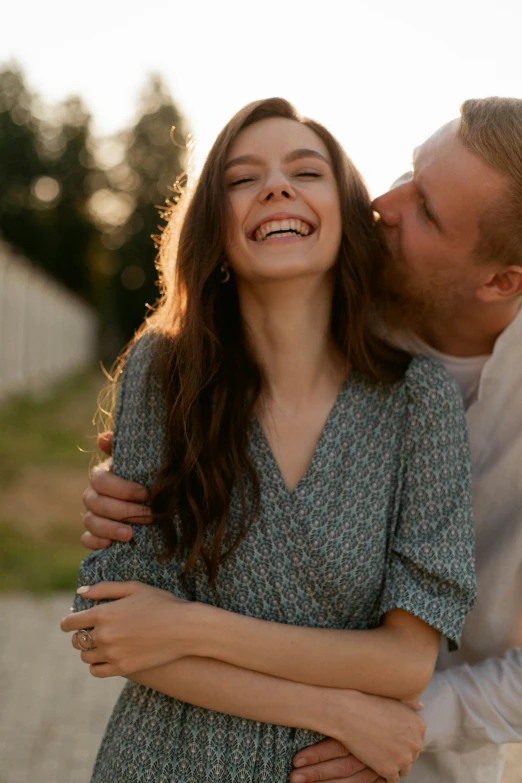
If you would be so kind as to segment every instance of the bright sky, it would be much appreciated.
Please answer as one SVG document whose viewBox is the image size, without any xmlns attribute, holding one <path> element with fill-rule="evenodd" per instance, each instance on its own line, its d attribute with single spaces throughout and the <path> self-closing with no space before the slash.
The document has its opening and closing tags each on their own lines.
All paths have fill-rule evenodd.
<svg viewBox="0 0 522 783">
<path fill-rule="evenodd" d="M 522 68 L 520 56 L 520 32 L 522 28 L 522 2 L 514 0 L 429 0 L 146 0 L 90 0 L 78 4 L 67 0 L 29 0 L 4 4 L 0 22 L 0 63 L 13 58 L 23 66 L 30 86 L 49 101 L 59 101 L 71 93 L 81 94 L 93 114 L 96 133 L 112 133 L 132 122 L 137 97 L 149 71 L 161 72 L 198 140 L 198 160 L 202 159 L 222 126 L 245 102 L 278 94 L 291 100 L 301 112 L 319 120 L 335 133 L 365 177 L 374 197 L 409 166 L 412 148 L 439 126 L 457 115 L 460 103 L 467 98 L 495 94 L 522 97 Z"/>
</svg>

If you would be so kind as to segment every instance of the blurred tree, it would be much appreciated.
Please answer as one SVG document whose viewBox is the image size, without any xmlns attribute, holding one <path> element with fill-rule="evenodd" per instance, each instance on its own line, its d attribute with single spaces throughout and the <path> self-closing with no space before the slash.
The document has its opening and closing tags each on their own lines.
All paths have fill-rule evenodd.
<svg viewBox="0 0 522 783">
<path fill-rule="evenodd" d="M 112 138 L 94 139 L 90 132 L 90 116 L 79 97 L 71 97 L 55 107 L 47 107 L 27 89 L 21 69 L 15 65 L 0 66 L 0 232 L 8 242 L 72 290 L 93 303 L 101 316 L 101 353 L 107 360 L 114 356 L 143 320 L 147 304 L 153 304 L 158 295 L 153 236 L 161 231 L 162 220 L 159 210 L 172 195 L 172 186 L 185 168 L 184 122 L 161 78 L 156 75 L 150 77 L 142 93 L 135 126 Z M 181 146 L 174 142 L 171 133 L 173 126 Z"/>
<path fill-rule="evenodd" d="M 32 112 L 34 99 L 27 89 L 21 71 L 15 67 L 6 67 L 0 71 L 0 229 L 7 240 L 33 256 L 33 252 L 39 245 L 37 217 L 31 205 L 31 184 L 45 174 L 45 167 L 37 151 L 38 141 L 38 123 Z"/>
<path fill-rule="evenodd" d="M 89 178 L 96 165 L 94 157 L 90 150 L 90 116 L 79 98 L 74 96 L 69 98 L 55 109 L 47 126 L 48 132 L 41 145 L 41 155 L 46 164 L 46 178 L 57 183 L 59 191 L 52 208 L 40 209 L 41 218 L 46 222 L 46 233 L 52 237 L 46 260 L 47 269 L 70 288 L 91 301 L 95 300 L 91 279 L 93 258 L 101 248 L 101 236 L 88 211 L 89 189 Z"/>
<path fill-rule="evenodd" d="M 88 146 L 90 117 L 79 98 L 73 97 L 53 109 L 46 108 L 27 90 L 21 70 L 15 66 L 8 66 L 0 70 L 0 230 L 7 241 L 69 288 L 89 300 L 93 300 L 90 279 L 90 261 L 95 246 L 100 244 L 100 235 L 88 212 L 88 177 L 95 163 Z"/>
<path fill-rule="evenodd" d="M 123 331 L 124 340 L 129 339 L 142 321 L 146 311 L 146 304 L 153 304 L 158 296 L 157 275 L 154 263 L 156 252 L 152 237 L 161 232 L 162 220 L 159 210 L 173 194 L 173 185 L 186 167 L 185 141 L 186 133 L 182 117 L 159 75 L 153 75 L 149 79 L 141 96 L 138 119 L 134 127 L 120 136 L 120 157 L 116 156 L 116 164 L 107 171 L 107 177 L 118 202 L 111 201 L 108 193 L 104 194 L 107 209 L 113 207 L 116 219 L 103 238 L 106 247 L 114 252 L 118 274 L 114 279 L 114 316 Z"/>
</svg>

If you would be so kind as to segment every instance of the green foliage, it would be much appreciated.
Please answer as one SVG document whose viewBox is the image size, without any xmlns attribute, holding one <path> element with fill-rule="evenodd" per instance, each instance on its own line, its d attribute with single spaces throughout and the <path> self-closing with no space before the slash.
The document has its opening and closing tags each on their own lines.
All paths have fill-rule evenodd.
<svg viewBox="0 0 522 783">
<path fill-rule="evenodd" d="M 100 245 L 100 233 L 89 216 L 87 207 L 88 197 L 87 177 L 95 164 L 88 148 L 90 136 L 90 118 L 79 98 L 71 98 L 52 110 L 43 108 L 27 89 L 20 68 L 8 67 L 0 70 L 0 231 L 7 242 L 74 292 L 92 301 L 89 266 L 93 246 Z"/>
<path fill-rule="evenodd" d="M 37 465 L 65 465 L 87 471 L 89 459 L 81 450 L 94 452 L 96 431 L 91 422 L 96 409 L 97 394 L 103 384 L 103 377 L 99 371 L 95 372 L 91 370 L 67 380 L 55 387 L 50 396 L 40 397 L 25 395 L 3 405 L 0 409 L 0 488 L 16 478 L 26 463 Z"/>
<path fill-rule="evenodd" d="M 108 235 L 109 244 L 114 246 L 119 268 L 121 273 L 115 281 L 115 310 L 118 314 L 118 323 L 122 327 L 125 340 L 129 339 L 142 321 L 145 314 L 145 305 L 154 303 L 158 297 L 157 276 L 154 263 L 156 252 L 152 238 L 160 233 L 163 224 L 159 211 L 173 194 L 173 185 L 186 168 L 185 149 L 179 146 L 186 138 L 184 122 L 159 76 L 151 76 L 141 96 L 141 113 L 134 127 L 121 137 L 125 150 L 123 163 L 106 172 L 108 179 L 116 191 L 123 192 L 133 200 L 134 208 L 126 222 Z M 126 169 L 127 177 L 121 178 L 122 166 Z M 175 144 L 172 129 L 175 128 Z"/>
<path fill-rule="evenodd" d="M 37 537 L 21 530 L 15 522 L 0 522 L 0 591 L 29 591 L 39 593 L 51 591 L 69 591 L 73 593 L 76 586 L 79 563 L 86 554 L 86 550 L 79 544 L 79 533 L 76 526 L 58 526 L 46 531 L 45 537 Z"/>
<path fill-rule="evenodd" d="M 100 370 L 93 370 L 58 384 L 44 397 L 25 397 L 16 399 L 0 407 L 0 590 L 27 590 L 38 592 L 57 590 L 74 591 L 79 563 L 86 553 L 79 540 L 83 529 L 80 522 L 81 491 L 87 484 L 88 467 L 94 457 L 96 431 L 92 423 L 98 393 L 105 381 Z"/>
<path fill-rule="evenodd" d="M 111 360 L 143 320 L 147 304 L 153 304 L 158 295 L 153 236 L 160 232 L 162 223 L 158 208 L 163 206 L 172 193 L 171 188 L 186 166 L 184 152 L 171 138 L 171 130 L 175 125 L 177 141 L 182 143 L 186 135 L 183 120 L 160 77 L 152 76 L 144 88 L 135 125 L 110 139 L 94 139 L 90 129 L 90 116 L 79 97 L 71 97 L 54 107 L 45 106 L 27 88 L 21 68 L 12 66 L 0 67 L 0 233 L 7 242 L 74 292 L 94 305 L 101 317 L 100 355 Z M 103 149 L 112 148 L 112 158 L 104 159 Z"/>
</svg>

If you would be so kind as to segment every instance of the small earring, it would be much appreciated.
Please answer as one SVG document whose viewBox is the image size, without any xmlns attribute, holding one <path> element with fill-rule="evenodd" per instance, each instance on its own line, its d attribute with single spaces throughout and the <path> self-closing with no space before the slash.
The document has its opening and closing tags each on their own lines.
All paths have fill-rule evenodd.
<svg viewBox="0 0 522 783">
<path fill-rule="evenodd" d="M 227 266 L 226 268 L 224 264 L 221 264 L 220 269 L 221 275 L 220 284 L 224 284 L 228 282 L 230 278 L 230 271 L 228 267 Z"/>
</svg>

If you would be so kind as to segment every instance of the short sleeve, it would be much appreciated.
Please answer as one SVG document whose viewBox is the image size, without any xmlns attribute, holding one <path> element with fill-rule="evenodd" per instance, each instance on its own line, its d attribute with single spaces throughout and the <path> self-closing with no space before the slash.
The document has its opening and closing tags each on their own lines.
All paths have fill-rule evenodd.
<svg viewBox="0 0 522 783">
<path fill-rule="evenodd" d="M 401 608 L 417 616 L 447 637 L 450 651 L 458 647 L 465 618 L 473 606 L 476 590 L 471 483 L 471 466 L 465 416 L 460 392 L 454 380 L 439 363 L 429 357 L 415 357 L 406 374 L 407 411 L 402 454 L 402 487 L 398 503 L 397 523 L 392 536 L 381 606 L 381 616 L 395 608 Z"/>
<path fill-rule="evenodd" d="M 165 437 L 166 415 L 160 384 L 151 369 L 155 335 L 149 334 L 141 338 L 132 348 L 126 360 L 119 389 L 116 409 L 113 448 L 113 472 L 123 478 L 141 483 L 150 487 L 161 467 L 165 451 Z M 177 583 L 176 566 L 171 562 L 161 565 L 156 556 L 150 526 L 133 525 L 134 532 L 133 539 L 128 543 L 115 542 L 107 549 L 95 551 L 83 560 L 80 566 L 78 586 L 94 584 L 101 581 L 126 581 L 135 580 L 177 592 L 172 586 Z M 88 607 L 93 603 L 76 594 L 74 605 L 77 612 Z"/>
</svg>

